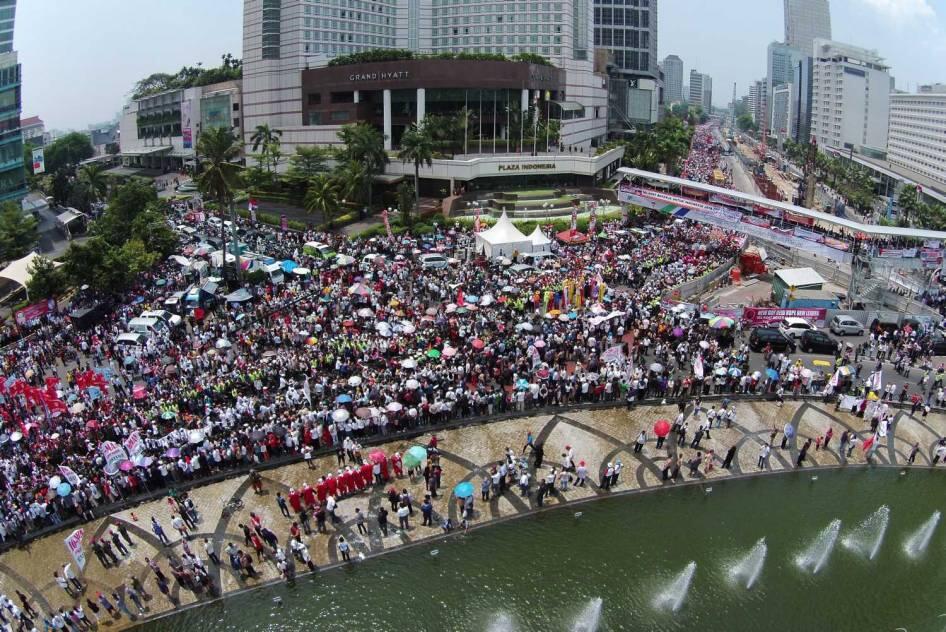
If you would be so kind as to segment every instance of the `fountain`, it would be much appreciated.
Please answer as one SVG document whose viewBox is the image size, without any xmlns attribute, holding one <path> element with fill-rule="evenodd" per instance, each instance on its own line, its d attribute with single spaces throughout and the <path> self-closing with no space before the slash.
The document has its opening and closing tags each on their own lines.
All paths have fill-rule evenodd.
<svg viewBox="0 0 946 632">
<path fill-rule="evenodd" d="M 890 510 L 888 506 L 882 505 L 861 523 L 850 533 L 842 539 L 842 545 L 847 549 L 863 555 L 869 560 L 873 560 L 879 551 L 889 523 Z"/>
<path fill-rule="evenodd" d="M 696 569 L 696 561 L 691 561 L 675 578 L 671 584 L 657 595 L 653 604 L 655 608 L 677 612 L 682 605 L 688 592 L 693 577 Z"/>
<path fill-rule="evenodd" d="M 823 530 L 821 531 L 808 548 L 799 555 L 796 559 L 796 563 L 802 570 L 808 570 L 813 574 L 817 574 L 824 566 L 828 560 L 837 540 L 841 525 L 841 520 L 835 519 Z"/>
<path fill-rule="evenodd" d="M 929 543 L 941 517 L 941 513 L 937 510 L 912 534 L 908 537 L 904 543 L 904 552 L 912 559 L 917 559 L 922 556 L 929 544 Z"/>
<path fill-rule="evenodd" d="M 487 629 L 487 632 L 515 632 L 516 626 L 512 617 L 507 612 L 499 612 Z"/>
<path fill-rule="evenodd" d="M 595 632 L 598 628 L 601 612 L 603 602 L 601 598 L 592 598 L 576 618 L 571 628 L 571 632 Z"/>
<path fill-rule="evenodd" d="M 745 589 L 751 589 L 757 580 L 762 570 L 767 552 L 767 545 L 764 538 L 761 538 L 752 548 L 745 557 L 731 568 L 729 572 L 730 576 L 733 581 L 745 581 Z"/>
</svg>

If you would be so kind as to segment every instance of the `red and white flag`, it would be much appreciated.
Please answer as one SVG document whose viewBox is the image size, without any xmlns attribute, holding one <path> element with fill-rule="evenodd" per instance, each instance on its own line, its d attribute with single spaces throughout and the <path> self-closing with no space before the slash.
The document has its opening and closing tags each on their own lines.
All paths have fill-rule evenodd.
<svg viewBox="0 0 946 632">
<path fill-rule="evenodd" d="M 385 209 L 381 213 L 388 239 L 394 238 L 391 230 L 388 211 L 389 210 Z"/>
</svg>

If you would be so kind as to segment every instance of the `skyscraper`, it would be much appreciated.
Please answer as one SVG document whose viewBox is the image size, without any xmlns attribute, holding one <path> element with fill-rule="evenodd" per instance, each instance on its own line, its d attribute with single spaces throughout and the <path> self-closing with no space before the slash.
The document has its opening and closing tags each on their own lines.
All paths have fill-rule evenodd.
<svg viewBox="0 0 946 632">
<path fill-rule="evenodd" d="M 16 0 L 0 0 L 0 200 L 19 200 L 27 193 L 24 167 L 22 134 L 20 125 L 21 103 L 21 69 L 16 52 L 12 50 L 14 20 L 16 4 Z"/>
<path fill-rule="evenodd" d="M 831 28 L 829 0 L 784 0 L 785 28 L 785 43 L 807 56 L 812 54 L 814 40 L 817 38 L 831 40 Z"/>
<path fill-rule="evenodd" d="M 688 104 L 695 106 L 700 107 L 708 114 L 711 112 L 712 104 L 712 78 L 708 75 L 699 73 L 696 69 L 691 69 L 690 75 Z"/>
<path fill-rule="evenodd" d="M 629 2 L 627 7 L 620 5 L 612 6 L 611 1 L 594 0 L 594 47 L 611 51 L 615 63 L 621 74 L 659 78 L 657 70 L 657 10 L 658 0 L 649 0 L 649 2 L 633 2 L 633 8 Z"/>
<path fill-rule="evenodd" d="M 683 60 L 676 55 L 668 55 L 663 62 L 665 103 L 669 105 L 675 103 L 679 103 L 684 101 L 683 83 Z"/>
</svg>

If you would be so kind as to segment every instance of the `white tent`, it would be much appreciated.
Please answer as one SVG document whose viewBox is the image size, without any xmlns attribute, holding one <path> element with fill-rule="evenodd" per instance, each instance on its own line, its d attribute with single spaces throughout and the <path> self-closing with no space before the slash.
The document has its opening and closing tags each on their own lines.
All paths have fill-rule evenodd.
<svg viewBox="0 0 946 632">
<path fill-rule="evenodd" d="M 5 268 L 0 271 L 0 278 L 5 278 L 25 288 L 31 278 L 30 267 L 36 259 L 41 256 L 32 251 L 31 253 L 22 258 L 12 262 Z M 63 263 L 54 262 L 54 267 L 59 267 Z"/>
<path fill-rule="evenodd" d="M 498 221 L 489 229 L 476 234 L 476 252 L 485 254 L 488 258 L 511 257 L 515 253 L 523 254 L 533 252 L 532 241 L 514 226 L 504 211 Z"/>
<path fill-rule="evenodd" d="M 532 253 L 547 252 L 551 252 L 551 248 L 552 240 L 547 237 L 540 229 L 537 225 L 529 237 L 532 243 Z"/>
</svg>

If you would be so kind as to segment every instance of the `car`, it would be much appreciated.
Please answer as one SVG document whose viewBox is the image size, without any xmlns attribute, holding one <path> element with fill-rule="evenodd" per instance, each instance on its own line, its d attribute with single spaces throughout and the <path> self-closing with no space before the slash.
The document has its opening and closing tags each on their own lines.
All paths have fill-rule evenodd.
<svg viewBox="0 0 946 632">
<path fill-rule="evenodd" d="M 806 331 L 814 330 L 816 327 L 805 319 L 794 317 L 785 317 L 779 322 L 778 326 L 781 332 L 787 336 L 797 339 Z"/>
<path fill-rule="evenodd" d="M 150 311 L 145 311 L 140 314 L 140 318 L 156 318 L 164 321 L 167 325 L 176 327 L 182 323 L 181 317 L 166 310 L 148 310 Z"/>
<path fill-rule="evenodd" d="M 796 348 L 796 342 L 790 337 L 782 333 L 779 328 L 771 327 L 759 327 L 752 330 L 749 340 L 749 346 L 752 351 L 760 352 L 768 345 L 775 351 L 784 351 L 795 352 Z"/>
<path fill-rule="evenodd" d="M 825 333 L 817 330 L 809 330 L 802 333 L 799 346 L 802 351 L 809 353 L 813 352 L 817 353 L 834 354 L 838 348 L 838 342 Z"/>
<path fill-rule="evenodd" d="M 837 315 L 830 321 L 829 328 L 831 332 L 839 336 L 850 335 L 855 335 L 859 336 L 864 334 L 864 325 L 852 317 L 843 315 Z"/>
<path fill-rule="evenodd" d="M 140 333 L 148 335 L 159 335 L 169 328 L 168 322 L 160 318 L 154 317 L 143 317 L 134 318 L 129 321 L 127 327 L 129 332 Z"/>
<path fill-rule="evenodd" d="M 303 253 L 307 255 L 319 258 L 323 260 L 330 260 L 334 259 L 337 253 L 328 245 L 318 242 L 307 242 L 303 244 Z"/>
<path fill-rule="evenodd" d="M 421 266 L 424 270 L 439 269 L 445 269 L 449 264 L 447 258 L 439 254 L 429 253 L 420 255 L 419 259 Z"/>
<path fill-rule="evenodd" d="M 146 334 L 133 332 L 121 333 L 116 337 L 115 342 L 116 345 L 127 346 L 143 346 L 147 343 L 148 337 Z"/>
<path fill-rule="evenodd" d="M 212 216 L 207 219 L 207 223 L 217 229 L 221 228 L 223 224 L 223 220 L 216 216 Z"/>
</svg>

